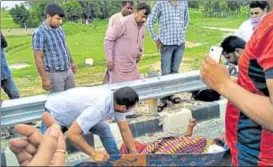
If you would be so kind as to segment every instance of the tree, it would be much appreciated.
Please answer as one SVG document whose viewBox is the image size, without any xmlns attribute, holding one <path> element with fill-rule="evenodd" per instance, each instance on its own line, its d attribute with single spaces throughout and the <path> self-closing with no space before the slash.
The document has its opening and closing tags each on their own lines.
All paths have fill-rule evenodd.
<svg viewBox="0 0 273 167">
<path fill-rule="evenodd" d="M 26 22 L 29 18 L 30 16 L 30 12 L 25 8 L 26 7 L 22 4 L 18 5 L 14 5 L 16 6 L 10 10 L 10 14 L 13 19 L 13 21 L 21 27 L 23 27 L 21 28 L 25 27 Z"/>
<path fill-rule="evenodd" d="M 62 5 L 64 9 L 66 12 L 66 17 L 69 21 L 73 21 L 75 22 L 82 17 L 82 14 L 84 10 L 80 3 L 78 1 L 74 0 L 68 0 L 70 1 L 66 1 L 62 3 Z"/>
</svg>

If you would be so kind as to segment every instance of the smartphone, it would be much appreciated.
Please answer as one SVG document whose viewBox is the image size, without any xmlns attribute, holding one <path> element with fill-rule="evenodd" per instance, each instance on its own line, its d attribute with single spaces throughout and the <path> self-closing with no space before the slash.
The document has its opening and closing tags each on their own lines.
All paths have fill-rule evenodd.
<svg viewBox="0 0 273 167">
<path fill-rule="evenodd" d="M 220 59 L 223 51 L 223 48 L 218 46 L 212 46 L 209 51 L 209 56 L 213 59 L 218 63 L 220 63 Z"/>
</svg>

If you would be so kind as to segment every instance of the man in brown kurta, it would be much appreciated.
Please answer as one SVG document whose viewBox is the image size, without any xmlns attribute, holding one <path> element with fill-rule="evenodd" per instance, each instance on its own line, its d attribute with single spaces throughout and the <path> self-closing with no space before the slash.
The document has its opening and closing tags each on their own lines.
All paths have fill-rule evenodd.
<svg viewBox="0 0 273 167">
<path fill-rule="evenodd" d="M 145 23 L 147 18 L 151 10 L 148 4 L 143 3 L 139 3 L 137 6 L 136 11 L 132 14 L 128 16 L 122 18 L 114 23 L 114 25 L 108 29 L 106 35 L 104 43 L 105 54 L 106 54 L 107 67 L 110 72 L 110 83 L 129 81 L 140 79 L 140 75 L 138 71 L 137 64 L 141 57 L 143 49 L 143 44 L 145 31 L 146 27 L 144 23 Z"/>
</svg>

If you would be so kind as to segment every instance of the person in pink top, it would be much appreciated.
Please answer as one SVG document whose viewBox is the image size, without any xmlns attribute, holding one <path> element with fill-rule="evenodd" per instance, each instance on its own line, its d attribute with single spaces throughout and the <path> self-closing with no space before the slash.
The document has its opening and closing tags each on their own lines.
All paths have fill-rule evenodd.
<svg viewBox="0 0 273 167">
<path fill-rule="evenodd" d="M 104 42 L 104 47 L 106 58 L 106 63 L 107 67 L 110 72 L 110 83 L 129 81 L 140 79 L 140 75 L 138 71 L 137 64 L 141 57 L 143 49 L 144 36 L 146 27 L 144 23 L 145 23 L 147 18 L 151 11 L 150 6 L 145 3 L 139 3 L 136 8 L 133 14 L 122 18 L 114 23 L 114 25 L 107 30 L 106 36 Z"/>
<path fill-rule="evenodd" d="M 109 18 L 108 27 L 108 28 L 113 26 L 115 22 L 119 20 L 120 18 L 125 17 L 132 14 L 134 9 L 133 10 L 134 2 L 132 1 L 122 1 L 121 4 L 122 2 L 121 7 L 122 5 L 121 11 L 113 15 Z M 105 84 L 108 84 L 110 79 L 110 73 L 108 69 L 107 68 L 104 75 L 103 82 L 101 83 Z"/>
</svg>

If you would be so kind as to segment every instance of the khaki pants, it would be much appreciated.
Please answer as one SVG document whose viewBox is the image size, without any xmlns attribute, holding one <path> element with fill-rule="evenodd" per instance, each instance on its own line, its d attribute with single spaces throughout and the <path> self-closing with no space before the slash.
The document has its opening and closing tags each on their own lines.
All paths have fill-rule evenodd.
<svg viewBox="0 0 273 167">
<path fill-rule="evenodd" d="M 67 90 L 75 87 L 75 84 L 74 75 L 71 68 L 69 70 L 61 72 L 47 72 L 47 75 L 50 81 L 51 87 L 50 86 L 50 91 L 51 93 L 55 92 L 59 92 Z"/>
</svg>

